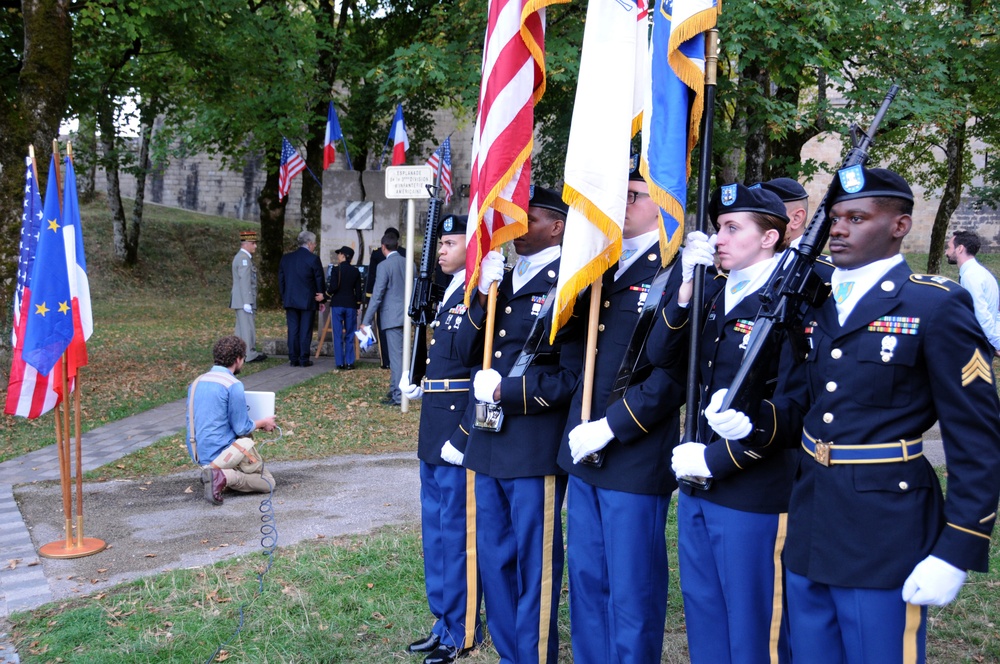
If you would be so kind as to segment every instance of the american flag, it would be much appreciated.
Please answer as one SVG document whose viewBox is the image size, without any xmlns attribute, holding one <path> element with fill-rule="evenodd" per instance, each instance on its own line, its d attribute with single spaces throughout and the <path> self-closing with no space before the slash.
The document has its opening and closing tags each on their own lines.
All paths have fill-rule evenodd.
<svg viewBox="0 0 1000 664">
<path fill-rule="evenodd" d="M 564 0 L 490 0 L 482 69 L 482 79 L 473 144 L 470 184 L 470 222 L 467 227 L 466 298 L 477 286 L 480 265 L 486 253 L 527 232 L 527 211 L 531 174 L 530 157 L 533 146 L 534 105 L 543 96 L 545 85 L 544 37 L 545 6 Z"/>
<path fill-rule="evenodd" d="M 306 168 L 305 162 L 287 139 L 283 137 L 280 167 L 279 172 L 279 201 L 288 195 L 291 185 L 291 180 Z"/>
<path fill-rule="evenodd" d="M 54 408 L 58 401 L 58 396 L 52 388 L 50 376 L 42 376 L 22 359 L 22 351 L 26 324 L 31 301 L 31 278 L 43 214 L 43 209 L 31 161 L 28 157 L 26 171 L 18 272 L 13 307 L 14 320 L 12 334 L 13 357 L 4 413 L 34 419 Z"/>
<path fill-rule="evenodd" d="M 436 176 L 440 164 L 441 170 L 440 184 L 445 194 L 444 198 L 446 205 L 453 194 L 451 154 L 450 137 L 448 137 L 427 161 L 427 165 L 431 167 Z"/>
</svg>

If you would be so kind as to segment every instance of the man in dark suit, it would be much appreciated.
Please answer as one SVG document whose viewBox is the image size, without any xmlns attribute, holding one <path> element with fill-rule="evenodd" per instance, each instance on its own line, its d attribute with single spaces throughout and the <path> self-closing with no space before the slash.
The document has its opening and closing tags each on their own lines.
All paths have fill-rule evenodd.
<svg viewBox="0 0 1000 664">
<path fill-rule="evenodd" d="M 337 263 L 330 266 L 327 282 L 327 294 L 329 301 L 334 352 L 338 370 L 353 370 L 355 361 L 353 335 L 357 322 L 357 317 L 364 295 L 363 287 L 359 270 L 351 264 L 355 251 L 349 246 L 343 246 L 335 252 Z"/>
<path fill-rule="evenodd" d="M 371 251 L 365 283 L 365 302 L 370 301 L 373 291 L 379 264 L 386 259 L 380 247 Z M 377 316 L 372 324 L 378 340 L 378 349 L 380 357 L 381 368 L 386 369 L 390 368 L 389 359 L 386 349 L 387 343 Z M 406 258 L 406 249 L 399 245 L 400 233 L 396 228 L 390 226 L 384 231 L 384 235 L 391 235 L 395 237 L 397 242 L 397 251 L 399 255 Z"/>
<path fill-rule="evenodd" d="M 323 302 L 325 290 L 323 270 L 320 259 L 315 255 L 316 237 L 312 232 L 302 231 L 298 236 L 299 248 L 283 256 L 279 264 L 279 292 L 286 312 L 288 351 L 291 366 L 310 366 L 314 363 L 309 359 L 313 324 L 317 307 Z"/>
<path fill-rule="evenodd" d="M 644 330 L 652 323 L 658 305 L 675 298 L 682 270 L 669 266 L 661 271 L 659 207 L 649 196 L 647 184 L 637 170 L 629 176 L 620 259 L 603 274 L 591 413 L 587 423 L 581 424 L 583 378 L 576 386 L 557 462 L 569 475 L 567 506 L 567 553 L 569 570 L 571 630 L 574 656 L 577 662 L 660 662 L 667 603 L 668 565 L 665 526 L 671 495 L 678 485 L 670 468 L 670 455 L 679 438 L 678 404 L 683 401 L 683 385 L 661 369 L 636 372 L 624 396 L 611 398 L 624 357 L 632 350 L 634 332 L 645 310 Z M 583 339 L 563 347 L 562 354 L 578 363 L 580 376 L 585 359 Z M 589 289 L 577 304 L 577 313 L 585 320 L 592 296 Z M 634 359 L 640 366 L 648 365 L 643 348 Z"/>
<path fill-rule="evenodd" d="M 381 248 L 384 258 L 379 267 L 371 298 L 363 320 L 359 328 L 369 328 L 377 312 L 380 328 L 385 331 L 386 345 L 384 352 L 389 357 L 390 367 L 390 389 L 383 403 L 390 405 L 400 405 L 402 398 L 399 386 L 402 369 L 403 320 L 406 313 L 405 294 L 405 259 L 397 253 L 398 237 L 388 234 L 382 237 Z"/>
<path fill-rule="evenodd" d="M 405 371 L 399 387 L 408 399 L 422 398 L 418 447 L 421 487 L 422 539 L 427 601 L 435 622 L 428 636 L 410 644 L 408 652 L 427 654 L 423 664 L 449 664 L 482 641 L 479 609 L 482 594 L 479 584 L 475 530 L 476 501 L 473 489 L 473 475 L 462 466 L 469 425 L 461 423 L 470 407 L 469 395 L 471 384 L 469 369 L 456 352 L 454 339 L 464 320 L 466 216 L 449 215 L 442 220 L 438 266 L 441 272 L 451 277 L 432 325 L 433 339 L 428 349 L 425 378 L 416 386 Z"/>
<path fill-rule="evenodd" d="M 491 369 L 476 372 L 473 388 L 477 400 L 500 405 L 505 415 L 499 431 L 472 430 L 465 453 L 464 466 L 476 473 L 477 539 L 482 581 L 491 637 L 502 662 L 556 662 L 558 648 L 557 613 L 563 567 L 561 508 L 566 488 L 566 477 L 555 461 L 577 375 L 560 365 L 558 346 L 549 345 L 549 310 L 555 294 L 567 206 L 555 192 L 532 186 L 529 203 L 527 232 L 513 241 L 519 257 L 513 270 L 504 274 L 502 255 L 491 251 L 481 264 L 478 287 L 481 297 L 473 298 L 454 342 L 465 364 L 472 366 L 482 363 L 485 338 L 486 296 L 492 281 L 499 281 Z M 542 322 L 540 353 L 521 375 L 510 375 L 537 319 Z"/>
</svg>

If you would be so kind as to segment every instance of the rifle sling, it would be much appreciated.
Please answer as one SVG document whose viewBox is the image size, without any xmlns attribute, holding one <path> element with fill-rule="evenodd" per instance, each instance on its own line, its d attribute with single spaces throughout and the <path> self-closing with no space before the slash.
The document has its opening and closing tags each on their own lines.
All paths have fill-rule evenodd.
<svg viewBox="0 0 1000 664">
<path fill-rule="evenodd" d="M 509 379 L 523 376 L 538 354 L 538 350 L 544 340 L 546 329 L 545 321 L 556 297 L 557 289 L 557 284 L 553 284 L 549 290 L 521 351 L 508 374 Z"/>
<path fill-rule="evenodd" d="M 639 365 L 645 356 L 643 352 L 649 333 L 655 320 L 655 314 L 662 299 L 666 283 L 677 261 L 667 267 L 659 269 L 651 283 L 648 294 L 634 328 L 632 336 L 613 384 L 608 401 L 608 406 L 623 398 L 628 388 L 635 379 L 641 380 L 645 378 L 649 365 L 648 361 Z"/>
</svg>

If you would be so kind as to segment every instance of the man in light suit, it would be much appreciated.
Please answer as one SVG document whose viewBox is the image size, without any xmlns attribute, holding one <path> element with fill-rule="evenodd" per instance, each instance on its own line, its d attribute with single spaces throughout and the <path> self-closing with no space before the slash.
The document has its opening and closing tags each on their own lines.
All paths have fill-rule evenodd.
<svg viewBox="0 0 1000 664">
<path fill-rule="evenodd" d="M 256 231 L 240 231 L 240 249 L 232 261 L 232 287 L 230 308 L 236 311 L 235 335 L 241 338 L 246 345 L 246 363 L 267 360 L 266 354 L 255 351 L 255 323 L 257 288 L 257 271 L 252 258 L 258 244 L 258 235 Z"/>
<path fill-rule="evenodd" d="M 313 232 L 303 231 L 298 236 L 299 248 L 283 256 L 279 264 L 279 290 L 286 313 L 288 350 L 290 366 L 310 366 L 314 363 L 309 359 L 313 324 L 317 307 L 324 299 L 325 288 L 323 268 L 320 260 L 314 253 L 317 238 Z"/>
<path fill-rule="evenodd" d="M 404 301 L 405 279 L 405 260 L 398 252 L 398 237 L 387 233 L 381 238 L 381 251 L 386 260 L 380 262 L 370 301 L 360 328 L 368 331 L 377 312 L 380 328 L 386 332 L 386 348 L 390 365 L 390 389 L 383 403 L 387 405 L 400 405 L 402 398 L 399 383 L 402 372 L 402 354 L 403 334 L 402 329 L 406 306 Z"/>
</svg>

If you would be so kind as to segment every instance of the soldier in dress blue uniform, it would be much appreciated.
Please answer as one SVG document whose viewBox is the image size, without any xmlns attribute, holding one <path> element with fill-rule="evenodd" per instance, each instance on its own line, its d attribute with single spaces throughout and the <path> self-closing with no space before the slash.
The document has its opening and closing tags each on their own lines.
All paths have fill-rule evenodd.
<svg viewBox="0 0 1000 664">
<path fill-rule="evenodd" d="M 658 206 L 649 196 L 647 184 L 637 170 L 629 175 L 621 258 L 603 276 L 591 415 L 589 423 L 581 424 L 582 379 L 577 384 L 557 462 L 569 475 L 567 506 L 567 546 L 573 652 L 576 663 L 660 662 L 667 603 L 668 565 L 665 530 L 670 497 L 677 485 L 669 466 L 670 452 L 679 439 L 678 405 L 683 401 L 683 385 L 661 371 L 646 370 L 633 376 L 625 396 L 610 402 L 612 391 L 644 307 L 652 317 L 663 300 L 675 298 L 682 271 L 671 266 L 661 271 Z M 582 375 L 584 343 L 563 346 L 562 354 L 579 362 Z M 577 312 L 589 310 L 590 290 L 577 303 Z M 597 466 L 587 456 L 598 452 L 603 457 Z M 649 366 L 643 350 L 637 363 Z M 669 281 L 656 280 L 659 273 Z"/>
<path fill-rule="evenodd" d="M 403 374 L 398 387 L 409 400 L 423 398 L 418 445 L 421 485 L 422 537 L 426 591 L 429 607 L 436 620 L 429 635 L 410 644 L 408 652 L 427 653 L 424 664 L 448 664 L 483 641 L 479 612 L 482 594 L 479 583 L 475 528 L 476 503 L 473 488 L 473 473 L 462 466 L 471 419 L 463 424 L 463 416 L 470 411 L 470 370 L 457 354 L 455 339 L 467 311 L 464 305 L 466 216 L 448 216 L 441 220 L 441 234 L 438 265 L 443 273 L 451 276 L 432 326 L 434 335 L 429 344 L 425 377 L 418 386 L 411 384 L 408 373 Z"/>
<path fill-rule="evenodd" d="M 791 483 L 792 452 L 775 445 L 749 449 L 732 437 L 715 435 L 701 416 L 697 437 L 674 448 L 671 466 L 678 477 L 706 478 L 703 488 L 682 482 L 678 499 L 679 567 L 691 661 L 698 664 L 789 662 L 788 625 L 783 600 L 781 555 Z M 766 283 L 776 263 L 775 253 L 781 248 L 787 219 L 783 202 L 769 190 L 734 184 L 721 187 L 712 197 L 709 213 L 719 235 L 708 238 L 700 231 L 689 234 L 682 255 L 683 281 L 676 302 L 668 302 L 650 340 L 649 356 L 660 366 L 675 365 L 689 334 L 688 313 L 695 264 L 711 265 L 716 254 L 723 273 L 706 282 L 702 330 L 689 332 L 701 334 L 698 383 L 702 413 L 713 394 L 729 385 L 737 373 L 761 303 L 756 295 Z M 778 375 L 780 361 L 776 354 L 764 371 L 773 377 Z"/>
<path fill-rule="evenodd" d="M 797 248 L 804 233 L 808 219 L 808 194 L 804 187 L 796 180 L 786 177 L 779 177 L 760 183 L 759 186 L 777 195 L 784 204 L 788 221 L 785 234 L 785 246 L 791 248 Z"/>
<path fill-rule="evenodd" d="M 490 252 L 481 264 L 480 297 L 473 300 L 455 340 L 467 365 L 483 361 L 486 292 L 493 281 L 500 278 L 493 341 L 492 369 L 476 372 L 473 385 L 476 400 L 501 404 L 505 416 L 499 431 L 472 430 L 465 453 L 465 466 L 476 473 L 477 538 L 487 618 L 491 638 L 503 663 L 556 662 L 558 649 L 557 612 L 563 566 L 561 510 L 567 479 L 555 461 L 577 375 L 559 364 L 559 348 L 548 345 L 550 324 L 544 325 L 541 353 L 521 377 L 508 376 L 537 319 L 547 312 L 555 295 L 562 235 L 567 208 L 557 193 L 533 186 L 529 204 L 527 233 L 512 241 L 519 256 L 513 270 L 503 274 L 501 254 Z"/>
<path fill-rule="evenodd" d="M 832 222 L 829 248 L 836 266 L 832 281 L 834 297 L 807 313 L 804 323 L 811 351 L 803 364 L 785 377 L 773 401 L 778 440 L 798 448 L 785 551 L 792 649 L 798 660 L 817 664 L 925 662 L 926 605 L 945 605 L 957 595 L 969 570 L 987 571 L 990 540 L 1000 493 L 1000 412 L 990 360 L 990 348 L 977 325 L 971 299 L 965 289 L 945 278 L 913 274 L 899 251 L 911 224 L 913 194 L 904 179 L 892 171 L 856 166 L 840 170 L 829 195 Z M 922 434 L 938 420 L 949 468 L 947 499 L 922 448 Z M 735 436 L 749 433 L 749 420 L 739 412 L 707 413 L 713 427 Z M 758 425 L 751 444 L 773 437 L 767 426 Z"/>
</svg>

